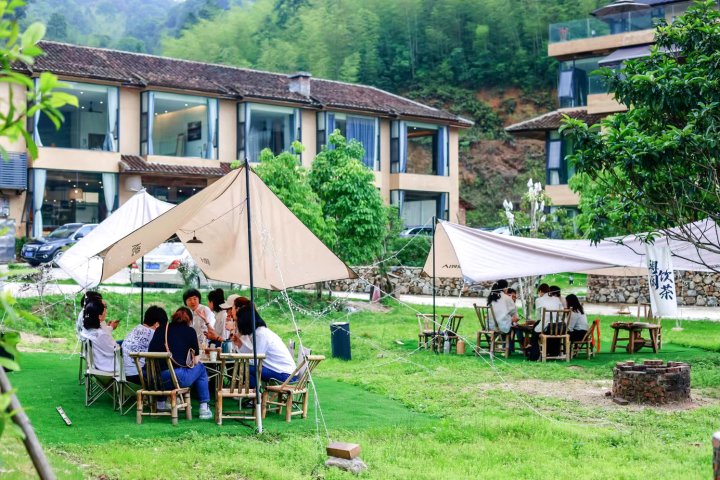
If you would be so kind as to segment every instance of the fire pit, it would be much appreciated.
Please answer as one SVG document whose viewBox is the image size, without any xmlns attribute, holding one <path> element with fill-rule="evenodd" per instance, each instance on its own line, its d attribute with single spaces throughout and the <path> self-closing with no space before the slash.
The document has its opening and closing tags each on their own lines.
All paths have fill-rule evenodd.
<svg viewBox="0 0 720 480">
<path fill-rule="evenodd" d="M 623 399 L 629 402 L 658 405 L 663 404 L 686 401 L 690 400 L 690 365 L 682 362 L 669 362 L 665 363 L 661 360 L 647 360 L 640 364 L 636 364 L 632 361 L 618 362 L 613 370 L 613 379 L 612 396 L 616 399 Z"/>
</svg>

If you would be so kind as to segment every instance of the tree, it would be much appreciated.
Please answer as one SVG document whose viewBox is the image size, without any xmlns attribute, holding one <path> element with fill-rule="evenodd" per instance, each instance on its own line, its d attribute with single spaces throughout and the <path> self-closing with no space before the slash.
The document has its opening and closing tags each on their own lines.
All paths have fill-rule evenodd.
<svg viewBox="0 0 720 480">
<path fill-rule="evenodd" d="M 268 149 L 264 149 L 260 155 L 260 163 L 254 170 L 262 180 L 299 219 L 317 236 L 328 246 L 333 246 L 337 239 L 335 233 L 335 224 L 333 219 L 324 217 L 319 197 L 311 188 L 306 170 L 298 165 L 297 155 L 303 151 L 302 145 L 298 142 L 294 142 L 293 147 L 294 153 L 284 152 L 276 156 Z"/>
<path fill-rule="evenodd" d="M 47 28 L 47 37 L 52 40 L 61 41 L 67 40 L 67 22 L 65 17 L 61 13 L 55 12 L 50 16 L 48 21 Z"/>
<path fill-rule="evenodd" d="M 313 162 L 309 176 L 310 185 L 321 200 L 323 213 L 327 222 L 335 222 L 337 239 L 333 250 L 345 261 L 354 265 L 369 263 L 379 257 L 383 250 L 383 241 L 387 222 L 386 211 L 374 182 L 374 174 L 360 162 L 364 155 L 364 150 L 361 144 L 353 139 L 348 142 L 337 130 L 330 135 L 330 148 L 319 153 Z"/>
<path fill-rule="evenodd" d="M 657 27 L 656 44 L 649 58 L 626 62 L 624 69 L 615 71 L 605 68 L 601 72 L 618 101 L 631 107 L 627 112 L 614 114 L 592 128 L 580 121 L 566 119 L 561 131 L 575 140 L 577 151 L 568 158 L 580 174 L 570 184 L 581 196 L 582 221 L 590 238 L 595 241 L 611 235 L 646 231 L 652 233 L 642 237 L 650 241 L 659 233 L 671 239 L 690 241 L 699 249 L 720 254 L 717 231 L 698 235 L 686 229 L 675 230 L 671 228 L 703 219 L 720 220 L 720 68 L 720 12 L 714 9 L 714 1 L 706 1 L 692 7 L 671 25 L 662 24 Z"/>
<path fill-rule="evenodd" d="M 37 85 L 28 77 L 11 68 L 23 64 L 31 66 L 36 58 L 42 54 L 41 48 L 37 45 L 45 33 L 45 28 L 42 24 L 34 23 L 21 32 L 15 16 L 17 10 L 25 5 L 21 0 L 0 0 L 0 64 L 0 81 L 10 86 L 7 104 L 0 107 L 0 137 L 12 144 L 24 139 L 31 158 L 37 158 L 37 148 L 26 128 L 27 119 L 39 111 L 48 116 L 57 128 L 64 118 L 58 108 L 67 104 L 78 105 L 76 98 L 66 93 L 53 91 L 56 87 L 63 87 L 55 75 L 45 72 L 40 75 Z M 10 387 L 10 382 L 3 368 L 15 370 L 20 366 L 11 358 L 0 356 L 0 436 L 4 433 L 12 420 L 16 426 L 15 431 L 24 438 L 25 444 L 41 477 L 48 478 L 52 473 L 26 416 L 20 409 L 19 403 Z M 29 314 L 15 310 L 12 299 L 8 294 L 0 295 L 0 304 L 5 314 L 14 319 L 21 315 L 28 318 Z M 15 358 L 17 354 L 17 335 L 0 335 L 0 348 Z M 22 88 L 27 90 L 27 101 L 20 105 L 15 104 L 13 92 L 14 88 Z M 6 150 L 0 145 L 0 150 L 5 158 Z"/>
</svg>

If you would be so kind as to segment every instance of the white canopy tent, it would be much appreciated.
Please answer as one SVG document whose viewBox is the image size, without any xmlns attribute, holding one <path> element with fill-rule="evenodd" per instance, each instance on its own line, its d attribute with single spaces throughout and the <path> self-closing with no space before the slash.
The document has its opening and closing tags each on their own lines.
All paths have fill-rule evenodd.
<svg viewBox="0 0 720 480">
<path fill-rule="evenodd" d="M 144 189 L 138 192 L 88 234 L 65 252 L 57 262 L 58 266 L 84 288 L 93 288 L 99 284 L 102 276 L 103 264 L 102 258 L 95 256 L 116 242 L 173 207 L 175 205 L 158 200 L 150 195 Z"/>
<path fill-rule="evenodd" d="M 422 272 L 442 278 L 463 278 L 471 282 L 491 281 L 503 278 L 511 278 L 567 272 L 581 272 L 610 275 L 647 275 L 644 243 L 639 238 L 632 236 L 604 240 L 593 246 L 589 240 L 559 240 L 516 237 L 496 234 L 478 230 L 444 221 L 437 223 L 433 246 Z M 713 271 L 711 267 L 720 268 L 720 253 L 697 248 L 692 242 L 662 238 L 655 239 L 655 244 L 666 245 L 671 249 L 674 270 Z M 717 225 L 709 219 L 678 227 L 674 230 L 687 232 L 691 238 L 715 245 L 720 245 Z M 433 254 L 435 259 L 433 268 Z"/>
</svg>

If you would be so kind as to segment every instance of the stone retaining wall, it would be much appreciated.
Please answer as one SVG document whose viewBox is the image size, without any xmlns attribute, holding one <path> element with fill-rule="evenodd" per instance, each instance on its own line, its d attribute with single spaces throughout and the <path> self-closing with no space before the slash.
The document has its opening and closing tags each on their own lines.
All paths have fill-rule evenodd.
<svg viewBox="0 0 720 480">
<path fill-rule="evenodd" d="M 658 405 L 673 402 L 678 402 L 690 400 L 691 384 L 690 365 L 686 363 L 669 361 L 665 365 L 662 360 L 647 360 L 640 364 L 636 364 L 632 361 L 618 362 L 613 370 L 613 379 L 612 396 L 632 402 Z"/>
<path fill-rule="evenodd" d="M 648 283 L 647 277 L 621 277 L 588 275 L 587 302 L 594 303 L 622 303 L 632 304 L 649 302 Z M 675 271 L 676 291 L 679 305 L 691 305 L 715 307 L 720 306 L 720 273 L 705 273 L 681 271 Z"/>
<path fill-rule="evenodd" d="M 422 267 L 392 267 L 386 276 L 381 275 L 377 267 L 351 267 L 362 279 L 352 280 L 341 280 L 326 282 L 327 287 L 334 291 L 370 292 L 370 286 L 377 283 L 383 291 L 397 295 L 405 294 L 420 295 L 432 295 L 432 278 L 421 275 Z M 487 297 L 491 286 L 492 282 L 470 285 L 463 285 L 463 279 L 447 278 L 436 278 L 435 282 L 438 296 L 444 296 Z M 309 285 L 305 288 L 314 288 L 314 285 Z"/>
</svg>

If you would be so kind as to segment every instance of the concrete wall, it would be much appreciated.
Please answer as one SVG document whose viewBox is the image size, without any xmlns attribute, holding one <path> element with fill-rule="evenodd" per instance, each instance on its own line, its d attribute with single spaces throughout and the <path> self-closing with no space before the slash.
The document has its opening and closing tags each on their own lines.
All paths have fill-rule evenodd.
<svg viewBox="0 0 720 480">
<path fill-rule="evenodd" d="M 602 52 L 628 46 L 649 44 L 654 42 L 654 30 L 642 30 L 638 31 L 573 40 L 562 42 L 552 43 L 548 45 L 548 56 L 557 58 L 560 60 L 580 54 L 595 52 Z"/>
<path fill-rule="evenodd" d="M 576 206 L 579 202 L 579 195 L 571 190 L 568 185 L 546 185 L 545 189 L 545 193 L 551 198 L 553 206 Z"/>
</svg>

